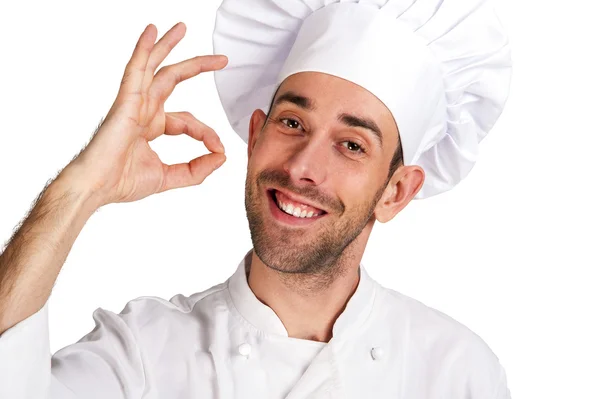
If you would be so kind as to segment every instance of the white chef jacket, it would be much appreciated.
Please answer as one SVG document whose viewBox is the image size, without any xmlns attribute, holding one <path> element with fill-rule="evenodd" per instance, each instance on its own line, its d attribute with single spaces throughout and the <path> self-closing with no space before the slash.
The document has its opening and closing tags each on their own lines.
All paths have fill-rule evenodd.
<svg viewBox="0 0 600 399">
<path fill-rule="evenodd" d="M 177 295 L 169 300 L 148 296 L 130 300 L 119 314 L 99 308 L 94 311 L 95 328 L 80 340 L 58 351 L 52 356 L 49 349 L 48 320 L 48 305 L 0 335 L 0 399 L 51 399 L 109 399 L 260 398 L 320 398 L 487 399 L 510 399 L 505 372 L 495 355 L 480 337 L 450 317 L 411 298 L 382 286 L 370 278 L 361 263 L 359 285 L 333 326 L 333 339 L 325 343 L 288 337 L 286 329 L 273 310 L 258 300 L 248 286 L 246 271 L 252 256 L 250 251 L 228 280 L 209 289 L 189 296 Z"/>
</svg>

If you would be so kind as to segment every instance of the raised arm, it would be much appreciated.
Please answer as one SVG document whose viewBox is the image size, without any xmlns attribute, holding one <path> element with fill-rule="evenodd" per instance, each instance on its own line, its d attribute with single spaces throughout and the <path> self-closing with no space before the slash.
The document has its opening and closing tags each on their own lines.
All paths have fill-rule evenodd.
<svg viewBox="0 0 600 399">
<path fill-rule="evenodd" d="M 226 65 L 227 57 L 214 55 L 194 57 L 176 64 L 163 67 L 155 74 L 156 69 L 185 34 L 185 25 L 178 23 L 155 44 L 157 33 L 155 25 L 149 24 L 140 37 L 125 70 L 118 94 L 103 123 L 89 144 L 57 177 L 41 194 L 30 213 L 0 256 L 0 398 L 48 397 L 50 387 L 51 365 L 48 344 L 46 304 L 57 277 L 73 244 L 89 217 L 101 206 L 110 203 L 135 201 L 167 190 L 199 184 L 225 161 L 224 149 L 216 133 L 187 112 L 164 112 L 164 103 L 177 84 L 202 72 L 220 69 Z M 82 346 L 88 351 L 75 351 L 80 356 L 90 356 L 82 363 L 89 366 L 90 378 L 112 378 L 118 387 L 125 371 L 113 368 L 137 364 L 134 339 L 128 331 L 127 325 L 117 317 L 105 317 L 104 321 L 113 325 L 106 332 L 90 340 L 96 344 Z M 163 163 L 147 143 L 163 134 L 176 135 L 184 133 L 203 142 L 210 152 L 187 163 L 168 165 Z M 72 375 L 64 371 L 72 367 L 79 379 L 86 370 L 80 367 L 81 360 L 71 356 L 72 365 L 61 362 L 61 377 Z M 99 350 L 98 345 L 107 345 L 106 350 Z M 99 374 L 98 369 L 106 370 L 106 374 Z"/>
</svg>

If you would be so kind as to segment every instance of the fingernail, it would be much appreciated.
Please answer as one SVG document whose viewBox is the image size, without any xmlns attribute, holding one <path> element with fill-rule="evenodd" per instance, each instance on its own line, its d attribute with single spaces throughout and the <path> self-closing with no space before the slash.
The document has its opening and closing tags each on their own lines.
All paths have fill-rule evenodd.
<svg viewBox="0 0 600 399">
<path fill-rule="evenodd" d="M 227 66 L 229 61 L 227 56 L 223 54 L 218 54 L 218 56 L 219 56 L 225 60 L 226 62 L 225 67 Z"/>
</svg>

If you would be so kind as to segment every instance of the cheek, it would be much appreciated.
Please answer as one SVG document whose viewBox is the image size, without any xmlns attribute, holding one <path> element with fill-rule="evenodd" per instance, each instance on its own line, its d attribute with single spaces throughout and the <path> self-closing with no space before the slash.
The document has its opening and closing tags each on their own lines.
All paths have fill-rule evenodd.
<svg viewBox="0 0 600 399">
<path fill-rule="evenodd" d="M 358 171 L 351 173 L 336 173 L 336 187 L 338 187 L 338 196 L 345 205 L 347 210 L 361 207 L 366 201 L 370 201 L 376 190 L 373 180 L 373 177 L 363 172 Z"/>
<path fill-rule="evenodd" d="M 258 137 L 249 160 L 249 166 L 253 168 L 262 168 L 267 167 L 270 165 L 276 165 L 280 164 L 284 161 L 285 157 L 290 151 L 289 143 L 279 137 L 276 132 L 270 132 L 266 130 L 261 133 L 261 136 Z"/>
<path fill-rule="evenodd" d="M 389 168 L 386 163 L 382 162 L 376 166 L 362 167 L 351 170 L 348 169 L 344 172 L 340 172 L 336 174 L 336 187 L 339 187 L 340 199 L 345 203 L 347 207 L 363 207 L 368 204 L 370 205 L 387 180 Z"/>
</svg>

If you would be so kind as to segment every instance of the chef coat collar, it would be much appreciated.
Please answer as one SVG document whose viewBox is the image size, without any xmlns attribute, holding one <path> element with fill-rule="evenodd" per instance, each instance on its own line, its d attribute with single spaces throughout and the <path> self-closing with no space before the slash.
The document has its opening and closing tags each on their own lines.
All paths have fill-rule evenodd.
<svg viewBox="0 0 600 399">
<path fill-rule="evenodd" d="M 252 250 L 250 250 L 239 264 L 237 269 L 228 281 L 228 288 L 233 304 L 242 317 L 256 328 L 266 333 L 285 336 L 289 336 L 285 326 L 273 310 L 258 299 L 249 287 L 246 272 L 250 265 L 252 257 Z M 368 317 L 373 306 L 376 290 L 376 284 L 368 274 L 361 262 L 359 269 L 359 282 L 357 288 L 344 309 L 334 324 L 333 331 L 334 339 L 344 335 L 348 332 L 361 325 Z"/>
</svg>

